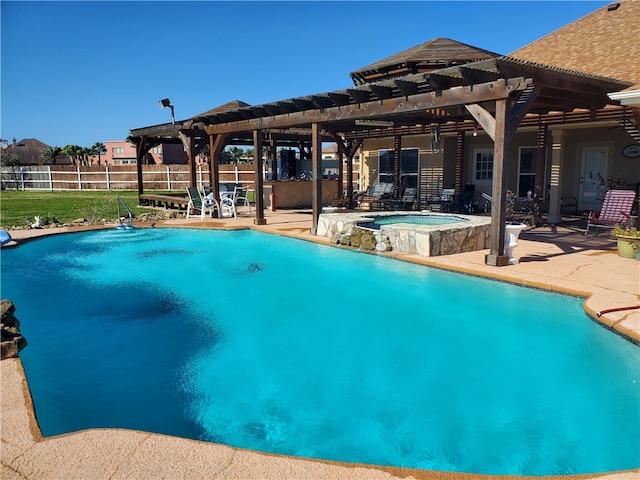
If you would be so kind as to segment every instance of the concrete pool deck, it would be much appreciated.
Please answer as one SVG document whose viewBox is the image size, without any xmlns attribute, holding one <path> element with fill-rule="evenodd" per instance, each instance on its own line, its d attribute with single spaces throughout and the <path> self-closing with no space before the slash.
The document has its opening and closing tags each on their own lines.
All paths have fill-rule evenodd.
<svg viewBox="0 0 640 480">
<path fill-rule="evenodd" d="M 43 439 L 37 424 L 26 379 L 19 359 L 7 359 L 0 363 L 1 478 L 5 480 L 76 479 L 98 480 L 133 479 L 345 479 L 471 479 L 526 478 L 511 476 L 498 476 L 451 473 L 350 464 L 266 454 L 198 441 L 136 431 L 117 429 L 95 429 Z M 640 262 L 618 256 L 613 242 L 603 234 L 595 238 L 586 238 L 573 226 L 548 226 L 521 233 L 519 245 L 513 253 L 522 263 L 502 267 L 484 265 L 485 250 L 438 257 L 386 254 L 402 260 L 525 285 L 585 296 L 585 310 L 596 320 L 636 341 L 640 341 L 640 313 L 638 309 L 617 311 L 597 316 L 597 312 L 640 305 Z M 254 226 L 253 219 L 242 216 L 235 220 L 176 219 L 156 222 L 155 227 L 246 228 L 328 244 L 328 239 L 310 236 L 311 216 L 308 211 L 265 212 L 268 225 Z M 87 227 L 10 231 L 17 243 L 36 236 L 88 229 Z M 633 471 L 543 478 L 600 478 L 612 480 L 640 478 L 640 468 Z M 17 304 L 16 317 L 24 323 Z"/>
</svg>

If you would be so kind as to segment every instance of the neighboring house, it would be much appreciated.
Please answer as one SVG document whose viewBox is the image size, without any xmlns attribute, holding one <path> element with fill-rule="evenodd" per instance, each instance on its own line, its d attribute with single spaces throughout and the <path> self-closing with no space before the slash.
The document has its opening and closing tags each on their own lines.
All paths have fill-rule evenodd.
<svg viewBox="0 0 640 480">
<path fill-rule="evenodd" d="M 32 165 L 41 165 L 40 155 L 50 146 L 36 139 L 25 139 L 18 141 L 14 138 L 11 143 L 3 141 L 1 152 L 2 156 L 12 154 L 18 157 L 21 165 L 27 166 Z M 110 141 L 105 143 L 106 152 L 100 155 L 100 165 L 136 165 L 136 150 L 134 145 L 127 141 Z M 182 145 L 174 144 L 163 144 L 152 148 L 147 157 L 147 164 L 187 164 L 187 156 Z M 63 155 L 56 161 L 57 165 L 68 165 L 73 163 L 69 155 Z M 98 166 L 98 155 L 89 157 L 90 165 Z"/>
<path fill-rule="evenodd" d="M 533 126 L 520 127 L 510 143 L 507 187 L 516 195 L 522 197 L 535 188 L 536 168 L 536 149 L 541 143 L 540 132 L 545 131 L 547 148 L 542 189 L 542 196 L 550 206 L 549 222 L 560 221 L 560 197 L 576 197 L 578 210 L 599 209 L 604 190 L 612 186 L 624 186 L 637 190 L 640 183 L 640 137 L 638 131 L 640 116 L 637 107 L 630 116 L 622 107 L 612 106 L 610 119 L 590 118 L 588 109 L 579 121 L 554 122 L 546 130 Z M 637 25 L 640 14 L 640 2 L 625 1 L 602 8 L 512 53 L 510 57 L 546 65 L 636 83 L 626 92 L 611 95 L 637 101 L 640 84 L 640 48 Z M 457 176 L 461 176 L 462 191 L 468 188 L 491 194 L 494 144 L 479 126 L 477 130 L 465 136 L 463 170 L 456 173 L 455 155 L 456 149 L 455 135 L 427 129 L 423 135 L 402 135 L 401 186 L 420 188 L 420 197 L 423 204 L 441 188 L 454 188 Z M 356 86 L 389 78 L 400 78 L 406 74 L 427 72 L 451 65 L 459 65 L 500 55 L 447 39 L 435 39 L 374 63 L 352 73 L 351 77 Z M 362 147 L 361 177 L 363 189 L 378 181 L 394 181 L 394 137 L 365 140 Z M 552 148 L 561 150 L 552 155 Z"/>
<path fill-rule="evenodd" d="M 6 155 L 16 155 L 20 161 L 20 165 L 37 165 L 41 163 L 40 158 L 41 155 L 49 146 L 38 140 L 33 138 L 27 139 L 23 139 L 18 142 L 14 137 L 10 143 L 3 141 L 1 153 L 3 157 Z M 64 158 L 60 158 L 58 162 L 60 164 L 69 164 L 69 157 L 64 156 Z"/>
<path fill-rule="evenodd" d="M 331 143 L 324 147 L 322 151 L 322 155 L 323 175 L 329 177 L 337 176 L 339 173 L 339 160 L 338 147 L 336 143 Z M 360 186 L 358 174 L 359 174 L 360 154 L 356 153 L 353 159 L 354 185 L 354 189 L 359 190 Z M 346 171 L 346 158 L 343 157 L 343 172 Z M 344 180 L 346 188 L 346 177 Z"/>
<path fill-rule="evenodd" d="M 336 160 L 338 157 L 338 151 L 337 144 L 333 143 L 324 147 L 322 151 L 322 159 L 325 160 Z"/>
<path fill-rule="evenodd" d="M 109 141 L 105 143 L 106 153 L 102 154 L 100 159 L 101 163 L 112 166 L 117 165 L 136 165 L 136 150 L 135 145 L 128 141 Z M 145 157 L 145 164 L 187 164 L 187 156 L 182 145 L 174 144 L 162 144 L 152 148 Z M 91 159 L 93 165 L 97 165 L 98 157 L 94 155 Z"/>
<path fill-rule="evenodd" d="M 135 145 L 127 141 L 108 141 L 104 143 L 106 152 L 101 155 L 100 161 L 104 165 L 114 166 L 119 165 L 127 165 L 136 164 L 136 150 Z M 98 157 L 96 156 L 91 157 L 93 166 L 97 164 Z"/>
</svg>

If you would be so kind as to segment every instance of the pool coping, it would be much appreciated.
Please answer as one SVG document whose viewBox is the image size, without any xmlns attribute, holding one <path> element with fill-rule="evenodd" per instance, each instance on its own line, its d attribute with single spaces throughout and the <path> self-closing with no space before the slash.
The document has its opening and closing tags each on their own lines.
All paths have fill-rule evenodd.
<svg viewBox="0 0 640 480">
<path fill-rule="evenodd" d="M 43 438 L 37 423 L 29 390 L 20 359 L 2 360 L 0 367 L 2 424 L 1 475 L 3 479 L 85 478 L 102 479 L 134 478 L 297 479 L 376 479 L 413 478 L 417 480 L 434 478 L 458 479 L 541 478 L 519 476 L 442 472 L 345 463 L 256 452 L 182 438 L 122 429 L 92 429 L 54 437 Z M 640 311 L 613 312 L 598 316 L 608 306 L 639 304 L 640 296 L 631 284 L 638 275 L 637 265 L 627 259 L 618 260 L 613 252 L 584 252 L 583 261 L 564 263 L 541 276 L 539 268 L 525 268 L 527 263 L 501 268 L 484 265 L 484 252 L 467 252 L 462 254 L 440 257 L 422 257 L 417 255 L 385 254 L 399 260 L 413 262 L 443 269 L 585 297 L 584 309 L 591 317 L 632 340 L 640 341 Z M 232 229 L 247 228 L 327 244 L 329 239 L 315 237 L 309 233 L 309 217 L 303 217 L 298 221 L 287 221 L 264 226 L 253 225 L 251 220 L 240 222 L 218 222 L 183 220 L 157 222 L 155 227 L 218 228 Z M 545 257 L 539 264 L 548 270 L 557 252 L 548 244 L 535 245 L 524 238 L 522 253 L 534 258 Z M 550 479 L 574 479 L 601 478 L 611 480 L 640 478 L 639 468 L 627 471 L 576 475 L 544 476 Z M 113 227 L 106 226 L 10 232 L 18 244 L 35 236 Z M 625 275 L 631 278 L 631 282 L 618 281 L 613 288 L 603 280 L 613 274 L 623 280 Z M 594 268 L 601 270 L 610 263 L 615 264 L 594 277 Z M 19 305 L 15 314 L 19 319 Z"/>
</svg>

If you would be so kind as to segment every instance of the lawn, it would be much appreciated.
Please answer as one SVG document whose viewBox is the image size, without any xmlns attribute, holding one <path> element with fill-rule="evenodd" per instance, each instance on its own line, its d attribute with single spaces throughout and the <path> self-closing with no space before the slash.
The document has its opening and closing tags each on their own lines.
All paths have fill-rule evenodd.
<svg viewBox="0 0 640 480">
<path fill-rule="evenodd" d="M 155 211 L 149 208 L 138 207 L 138 191 L 65 191 L 51 192 L 2 190 L 0 194 L 0 226 L 7 229 L 13 227 L 27 225 L 27 219 L 33 220 L 35 216 L 40 216 L 42 221 L 47 221 L 51 223 L 67 223 L 81 218 L 91 221 L 99 221 L 105 219 L 113 221 L 118 220 L 118 197 L 122 198 L 134 215 Z M 128 215 L 121 205 L 121 214 Z"/>
</svg>

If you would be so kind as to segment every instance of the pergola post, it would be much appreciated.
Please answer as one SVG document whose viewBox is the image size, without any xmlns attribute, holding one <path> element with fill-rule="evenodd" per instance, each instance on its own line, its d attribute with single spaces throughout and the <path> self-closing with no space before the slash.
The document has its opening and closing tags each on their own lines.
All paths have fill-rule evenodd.
<svg viewBox="0 0 640 480">
<path fill-rule="evenodd" d="M 346 186 L 347 194 L 347 209 L 354 209 L 353 188 L 353 156 L 347 156 L 347 188 Z"/>
<path fill-rule="evenodd" d="M 566 130 L 560 130 L 552 129 L 552 136 L 551 170 L 550 175 L 550 192 L 549 209 L 547 217 L 547 221 L 551 224 L 556 224 L 561 222 L 561 198 L 560 189 L 562 172 L 564 165 Z"/>
<path fill-rule="evenodd" d="M 533 227 L 537 227 L 541 222 L 542 212 L 541 214 L 542 205 L 544 198 L 544 181 L 546 169 L 547 151 L 548 125 L 543 124 L 538 127 L 536 144 L 535 169 L 535 177 L 533 197 Z"/>
<path fill-rule="evenodd" d="M 338 158 L 338 200 L 342 199 L 343 195 L 344 187 L 344 168 L 343 164 L 344 160 L 344 156 L 342 150 L 338 148 L 337 150 Z"/>
<path fill-rule="evenodd" d="M 347 208 L 352 210 L 354 207 L 353 190 L 353 159 L 356 153 L 361 146 L 364 139 L 351 139 L 345 140 L 340 136 L 332 132 L 328 132 L 337 145 L 340 164 L 342 164 L 342 156 L 346 157 L 347 161 L 347 201 L 348 199 Z M 342 194 L 343 177 L 344 173 L 341 167 L 340 173 L 339 194 Z"/>
<path fill-rule="evenodd" d="M 318 221 L 322 203 L 322 141 L 321 124 L 313 122 L 312 127 L 312 204 L 313 216 L 311 234 L 316 235 L 318 225 Z"/>
<path fill-rule="evenodd" d="M 180 131 L 179 133 L 179 137 L 186 150 L 188 159 L 189 171 L 190 174 L 189 179 L 189 187 L 197 187 L 197 180 L 195 164 L 195 158 L 194 139 L 190 136 Z"/>
<path fill-rule="evenodd" d="M 210 155 L 209 164 L 209 175 L 212 192 L 214 198 L 217 199 L 219 198 L 219 169 L 217 157 L 216 146 L 217 137 L 221 135 L 209 135 L 209 151 Z"/>
<path fill-rule="evenodd" d="M 490 252 L 485 258 L 485 264 L 496 266 L 506 266 L 508 262 L 508 256 L 504 254 L 504 245 L 506 221 L 507 163 L 506 158 L 510 134 L 508 129 L 510 116 L 510 98 L 496 100 L 494 139 L 493 175 L 492 184 L 492 202 L 490 236 Z"/>
<path fill-rule="evenodd" d="M 394 172 L 393 192 L 392 197 L 395 201 L 400 198 L 402 192 L 400 192 L 401 186 L 400 176 L 401 174 L 402 144 L 402 135 L 394 135 Z"/>
<path fill-rule="evenodd" d="M 277 136 L 272 133 L 270 137 L 270 141 L 268 149 L 268 157 L 271 164 L 272 173 L 271 180 L 276 182 L 278 179 L 277 156 Z"/>
<path fill-rule="evenodd" d="M 363 139 L 357 140 L 347 140 L 347 155 L 348 163 L 347 178 L 348 186 L 347 184 L 348 206 L 349 210 L 355 208 L 355 205 L 353 195 L 353 159 L 355 155 L 362 145 Z"/>
<path fill-rule="evenodd" d="M 259 129 L 253 130 L 254 155 L 253 160 L 255 175 L 255 206 L 256 216 L 254 220 L 254 224 L 259 225 L 264 225 L 267 223 L 264 215 L 264 194 L 262 164 L 263 132 Z"/>
<path fill-rule="evenodd" d="M 147 151 L 144 146 L 147 145 L 147 136 L 141 136 L 139 141 L 136 145 L 136 160 L 137 174 L 138 194 L 141 195 L 144 193 L 143 171 L 142 164 L 142 160 Z"/>
<path fill-rule="evenodd" d="M 456 134 L 456 141 L 455 164 L 455 178 L 454 182 L 455 194 L 456 198 L 462 199 L 461 197 L 463 193 L 462 188 L 462 171 L 464 160 L 465 147 L 466 143 L 465 132 L 463 131 L 458 131 Z"/>
</svg>

